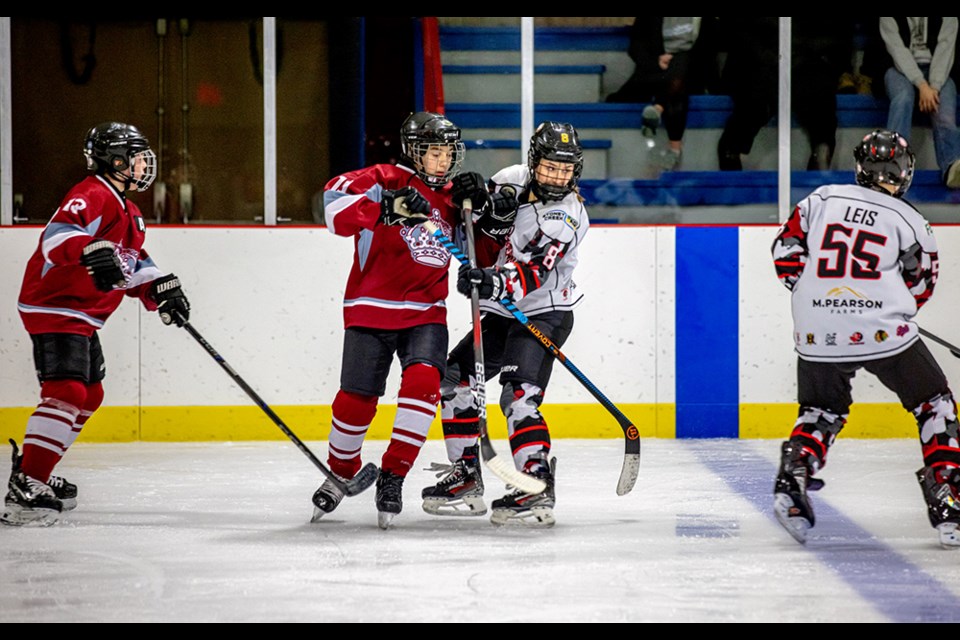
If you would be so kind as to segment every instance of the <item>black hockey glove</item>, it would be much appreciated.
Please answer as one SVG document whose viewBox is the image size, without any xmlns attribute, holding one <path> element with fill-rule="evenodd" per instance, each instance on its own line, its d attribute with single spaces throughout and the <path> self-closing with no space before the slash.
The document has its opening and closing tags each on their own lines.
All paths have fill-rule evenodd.
<svg viewBox="0 0 960 640">
<path fill-rule="evenodd" d="M 189 319 L 190 305 L 181 287 L 179 279 L 173 273 L 155 280 L 151 283 L 150 294 L 152 298 L 158 305 L 158 312 L 163 323 L 167 325 L 174 323 L 179 327 L 183 327 Z"/>
<path fill-rule="evenodd" d="M 387 190 L 382 191 L 381 210 L 381 222 L 387 226 L 401 224 L 408 226 L 414 226 L 429 220 L 430 205 L 424 196 L 411 186 L 407 186 L 395 191 Z"/>
<path fill-rule="evenodd" d="M 472 286 L 477 286 L 479 299 L 489 299 L 493 300 L 500 299 L 505 287 L 502 275 L 494 269 L 471 269 L 469 265 L 461 265 L 458 274 L 457 291 L 470 298 Z"/>
<path fill-rule="evenodd" d="M 111 291 L 116 287 L 122 288 L 125 284 L 125 278 L 115 246 L 112 242 L 105 240 L 94 240 L 84 248 L 80 261 L 94 280 L 96 288 L 101 291 L 107 292 Z"/>
<path fill-rule="evenodd" d="M 497 240 L 502 244 L 505 238 L 512 230 L 517 215 L 518 203 L 512 189 L 505 189 L 490 196 L 490 203 L 476 224 L 483 233 Z"/>
<path fill-rule="evenodd" d="M 482 175 L 476 172 L 469 172 L 456 175 L 452 180 L 451 198 L 453 203 L 456 207 L 461 208 L 465 199 L 471 199 L 473 209 L 478 211 L 488 203 L 490 196 L 486 186 L 486 182 Z"/>
</svg>

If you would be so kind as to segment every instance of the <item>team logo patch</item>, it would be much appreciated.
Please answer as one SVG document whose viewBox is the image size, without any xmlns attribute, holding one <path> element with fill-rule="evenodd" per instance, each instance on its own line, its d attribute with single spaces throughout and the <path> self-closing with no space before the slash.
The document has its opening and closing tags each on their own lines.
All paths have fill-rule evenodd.
<svg viewBox="0 0 960 640">
<path fill-rule="evenodd" d="M 579 227 L 579 222 L 570 215 L 566 214 L 564 218 L 564 222 L 570 227 L 576 231 Z"/>
<path fill-rule="evenodd" d="M 849 344 L 854 345 L 859 345 L 863 344 L 864 335 L 860 332 L 855 332 L 849 336 Z"/>
<path fill-rule="evenodd" d="M 874 338 L 877 343 L 882 343 L 888 339 L 889 335 L 886 331 L 882 330 L 878 330 L 875 334 Z"/>
<path fill-rule="evenodd" d="M 904 324 L 897 327 L 896 333 L 898 337 L 902 337 L 908 333 L 910 329 L 908 325 Z"/>
<path fill-rule="evenodd" d="M 807 334 L 806 335 L 806 344 L 809 345 L 816 345 L 815 336 L 813 333 L 809 333 Z"/>
<path fill-rule="evenodd" d="M 437 268 L 446 268 L 449 262 L 450 253 L 436 237 L 420 225 L 412 227 L 405 227 L 400 230 L 401 236 L 408 245 L 413 260 L 419 264 Z M 435 209 L 430 220 L 437 225 L 445 236 L 450 237 L 451 233 L 451 226 L 439 216 L 439 211 Z"/>
</svg>

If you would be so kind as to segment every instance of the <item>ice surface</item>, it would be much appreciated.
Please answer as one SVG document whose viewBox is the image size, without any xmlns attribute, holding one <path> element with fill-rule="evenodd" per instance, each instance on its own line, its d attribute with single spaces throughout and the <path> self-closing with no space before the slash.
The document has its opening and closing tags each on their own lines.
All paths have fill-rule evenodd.
<svg viewBox="0 0 960 640">
<path fill-rule="evenodd" d="M 387 532 L 377 528 L 373 489 L 346 500 L 320 523 L 310 524 L 312 494 L 324 477 L 291 442 L 75 444 L 56 471 L 79 485 L 79 507 L 50 528 L 0 528 L 0 622 L 547 622 L 960 622 L 960 551 L 942 550 L 930 525 L 914 472 L 923 464 L 916 440 L 841 440 L 835 444 L 823 472 L 826 487 L 814 496 L 817 523 L 802 547 L 774 521 L 771 504 L 779 440 L 644 440 L 639 481 L 630 495 L 615 494 L 624 445 L 618 440 L 556 440 L 552 452 L 558 457 L 556 527 L 544 530 L 497 528 L 486 518 L 431 517 L 420 509 L 420 489 L 436 480 L 426 469 L 431 461 L 445 461 L 442 442 L 430 439 L 405 484 L 404 509 Z M 503 483 L 485 473 L 487 502 L 502 495 Z M 378 463 L 387 442 L 370 441 L 363 460 Z M 326 442 L 306 443 L 321 461 L 326 459 Z M 501 455 L 509 451 L 506 441 L 493 441 Z"/>
</svg>

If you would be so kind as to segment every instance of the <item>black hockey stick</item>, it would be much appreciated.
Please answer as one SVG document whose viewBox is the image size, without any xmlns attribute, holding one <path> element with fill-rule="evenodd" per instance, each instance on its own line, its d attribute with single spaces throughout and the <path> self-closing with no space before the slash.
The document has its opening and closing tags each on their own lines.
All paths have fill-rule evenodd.
<svg viewBox="0 0 960 640">
<path fill-rule="evenodd" d="M 506 461 L 498 456 L 489 437 L 487 422 L 485 386 L 486 382 L 485 367 L 482 339 L 482 324 L 479 303 L 478 285 L 474 284 L 471 288 L 471 301 L 473 344 L 475 365 L 473 393 L 478 415 L 479 439 L 482 458 L 490 470 L 505 482 L 527 493 L 538 494 L 547 489 L 544 481 L 517 470 L 512 460 Z M 472 213 L 472 203 L 470 199 L 464 199 L 462 207 L 469 256 L 466 263 L 476 268 L 476 261 Z M 436 233 L 443 234 L 432 222 L 428 222 L 428 229 Z"/>
<path fill-rule="evenodd" d="M 247 394 L 273 421 L 287 436 L 329 480 L 348 496 L 357 495 L 372 485 L 380 474 L 377 465 L 368 462 L 352 479 L 344 481 L 339 478 L 319 460 L 305 444 L 289 429 L 279 417 L 260 397 L 231 367 L 224 359 L 203 337 L 190 323 L 184 320 L 182 326 L 196 340 Z"/>
<path fill-rule="evenodd" d="M 623 431 L 625 439 L 625 450 L 623 463 L 616 490 L 618 495 L 625 495 L 633 489 L 639 474 L 641 443 L 639 431 L 629 419 L 566 357 L 551 339 L 547 336 L 507 298 L 502 298 L 498 302 L 505 308 L 537 338 L 540 344 L 569 370 L 574 376 L 615 418 Z M 459 249 L 441 230 L 431 223 L 424 224 L 443 245 L 463 264 L 471 264 Z"/>
<path fill-rule="evenodd" d="M 950 351 L 953 356 L 960 358 L 960 348 L 954 346 L 935 335 L 918 326 L 919 333 L 924 336 L 946 348 Z"/>
</svg>

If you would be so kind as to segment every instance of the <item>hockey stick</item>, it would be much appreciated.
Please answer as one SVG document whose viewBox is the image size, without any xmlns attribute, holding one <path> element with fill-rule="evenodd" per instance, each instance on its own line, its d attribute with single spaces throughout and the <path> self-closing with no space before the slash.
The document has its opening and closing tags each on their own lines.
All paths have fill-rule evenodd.
<svg viewBox="0 0 960 640">
<path fill-rule="evenodd" d="M 543 347 L 567 368 L 577 379 L 615 418 L 623 431 L 625 439 L 625 453 L 616 491 L 618 495 L 625 495 L 633 489 L 639 474 L 641 443 L 639 431 L 627 417 L 577 368 L 546 335 L 507 298 L 502 298 L 498 302 L 505 308 L 535 336 Z M 471 264 L 454 243 L 435 225 L 429 222 L 424 224 L 443 245 L 463 264 Z"/>
<path fill-rule="evenodd" d="M 544 481 L 517 470 L 512 460 L 506 461 L 498 456 L 492 445 L 487 426 L 485 386 L 486 382 L 485 367 L 482 339 L 482 327 L 479 301 L 478 284 L 473 284 L 471 288 L 471 304 L 473 343 L 475 366 L 473 392 L 478 415 L 479 439 L 482 458 L 490 470 L 505 482 L 527 493 L 538 494 L 547 489 Z M 476 261 L 472 212 L 472 203 L 470 199 L 463 199 L 462 210 L 467 239 L 467 246 L 469 257 L 465 258 L 471 267 L 476 268 Z M 429 228 L 435 234 L 442 233 L 432 222 L 428 222 Z"/>
<path fill-rule="evenodd" d="M 329 480 L 348 496 L 353 496 L 359 494 L 373 484 L 379 475 L 379 471 L 376 465 L 368 462 L 351 480 L 343 481 L 339 478 L 318 459 L 307 447 L 284 423 L 279 417 L 260 397 L 231 367 L 223 358 L 203 337 L 194 327 L 181 316 L 183 327 L 196 340 L 247 394 L 254 401 Z"/>
<path fill-rule="evenodd" d="M 953 356 L 960 358 L 960 348 L 954 346 L 935 335 L 918 326 L 919 333 L 924 336 L 946 348 L 950 351 Z"/>
</svg>

